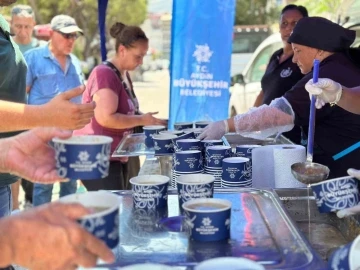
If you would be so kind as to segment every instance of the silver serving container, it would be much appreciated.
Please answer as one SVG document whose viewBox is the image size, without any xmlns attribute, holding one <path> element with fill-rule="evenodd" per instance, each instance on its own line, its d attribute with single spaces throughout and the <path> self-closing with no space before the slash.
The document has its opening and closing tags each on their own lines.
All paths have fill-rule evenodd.
<svg viewBox="0 0 360 270">
<path fill-rule="evenodd" d="M 175 224 L 168 226 L 167 217 L 179 216 L 178 199 L 175 191 L 170 191 L 167 210 L 151 212 L 142 209 L 138 210 L 132 209 L 132 202 L 131 191 L 122 191 L 116 192 L 119 196 L 121 202 L 120 215 L 120 244 L 114 251 L 116 255 L 116 263 L 110 266 L 123 266 L 138 263 L 150 262 L 161 263 L 179 267 L 176 269 L 192 269 L 200 262 L 209 258 L 228 256 L 249 258 L 262 264 L 267 269 L 324 269 L 324 263 L 305 238 L 299 231 L 293 222 L 288 216 L 276 194 L 269 190 L 245 189 L 218 190 L 213 197 L 226 199 L 232 201 L 231 236 L 230 241 L 201 243 L 189 240 L 188 235 L 180 230 L 174 229 L 180 227 Z"/>
</svg>

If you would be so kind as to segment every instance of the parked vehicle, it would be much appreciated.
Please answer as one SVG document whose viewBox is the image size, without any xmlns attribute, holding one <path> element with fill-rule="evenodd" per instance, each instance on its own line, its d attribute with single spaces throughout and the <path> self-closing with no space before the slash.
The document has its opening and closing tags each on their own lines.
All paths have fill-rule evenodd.
<svg viewBox="0 0 360 270">
<path fill-rule="evenodd" d="M 234 26 L 232 47 L 231 62 L 231 68 L 230 72 L 231 76 L 241 73 L 251 58 L 252 55 L 261 42 L 270 35 L 270 28 L 266 25 L 238 25 Z"/>
<path fill-rule="evenodd" d="M 276 33 L 265 39 L 257 48 L 250 59 L 250 60 L 242 72 L 232 76 L 231 81 L 230 93 L 231 95 L 229 103 L 229 116 L 234 116 L 237 114 L 247 112 L 253 105 L 261 89 L 261 79 L 265 72 L 268 63 L 271 56 L 274 52 L 282 47 L 282 41 L 279 33 Z"/>
<path fill-rule="evenodd" d="M 230 97 L 229 106 L 229 116 L 231 117 L 241 113 L 247 112 L 253 105 L 261 89 L 261 80 L 266 70 L 266 68 L 271 56 L 274 52 L 282 47 L 282 41 L 279 33 L 271 35 L 262 42 L 255 51 L 250 60 L 243 71 L 231 77 Z M 360 47 L 360 23 L 352 23 L 343 24 L 343 27 L 356 31 L 356 38 L 351 47 Z"/>
</svg>

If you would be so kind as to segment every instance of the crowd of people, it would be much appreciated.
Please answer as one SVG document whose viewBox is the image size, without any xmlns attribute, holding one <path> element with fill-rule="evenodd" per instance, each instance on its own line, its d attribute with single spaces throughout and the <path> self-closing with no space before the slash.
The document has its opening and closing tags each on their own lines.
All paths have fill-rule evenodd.
<svg viewBox="0 0 360 270">
<path fill-rule="evenodd" d="M 143 113 L 140 109 L 129 73 L 140 65 L 149 48 L 148 38 L 141 28 L 117 22 L 111 27 L 110 34 L 116 40 L 114 56 L 94 68 L 85 87 L 79 61 L 72 53 L 76 40 L 83 32 L 72 17 L 65 15 L 56 15 L 51 21 L 50 41 L 44 44 L 31 36 L 35 21 L 34 13 L 30 6 L 18 5 L 12 8 L 10 26 L 0 14 L 0 219 L 0 268 L 11 269 L 11 264 L 16 264 L 32 269 L 75 269 L 79 266 L 88 267 L 94 266 L 99 258 L 111 264 L 115 257 L 105 244 L 84 230 L 76 220 L 90 211 L 78 204 L 51 203 L 52 183 L 61 182 L 60 196 L 76 192 L 76 179 L 60 179 L 55 170 L 54 151 L 49 144 L 53 137 L 67 138 L 74 134 L 97 134 L 113 137 L 112 151 L 126 134 L 133 132 L 136 127 L 146 125 L 167 125 L 166 121 L 155 117 L 156 112 Z M 284 46 L 272 56 L 262 82 L 262 90 L 253 109 L 246 113 L 207 125 L 199 139 L 219 139 L 228 131 L 258 138 L 264 138 L 277 133 L 287 132 L 298 127 L 290 136 L 303 137 L 308 125 L 310 101 L 309 95 L 317 95 L 317 106 L 314 161 L 330 167 L 330 177 L 344 176 L 349 167 L 357 167 L 360 149 L 356 149 L 336 161 L 333 156 L 357 142 L 360 132 L 360 59 L 357 52 L 349 48 L 355 38 L 355 33 L 321 17 L 309 17 L 306 8 L 289 4 L 281 11 L 280 30 Z M 109 177 L 83 183 L 88 190 L 109 189 L 129 189 L 129 179 L 139 172 L 139 158 L 123 159 L 112 158 Z M 12 210 L 17 209 L 20 181 L 24 187 L 26 199 L 37 207 L 11 216 Z M 314 58 L 320 61 L 320 80 L 315 84 L 311 79 Z M 12 5 L 17 0 L 0 0 L 0 6 Z M 349 170 L 350 174 L 360 177 L 359 171 Z M 281 77 L 283 69 L 292 71 Z"/>
</svg>

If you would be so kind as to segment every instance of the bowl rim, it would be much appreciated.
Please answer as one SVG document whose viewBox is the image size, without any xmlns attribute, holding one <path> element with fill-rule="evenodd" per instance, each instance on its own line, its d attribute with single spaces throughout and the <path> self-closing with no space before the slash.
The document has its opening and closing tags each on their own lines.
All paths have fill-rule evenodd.
<svg viewBox="0 0 360 270">
<path fill-rule="evenodd" d="M 352 179 L 356 181 L 360 181 L 358 180 L 354 177 L 350 176 L 343 176 L 345 177 L 341 177 L 330 179 L 316 183 L 312 184 L 310 184 L 311 187 L 320 185 L 330 182 L 338 181 L 341 180 Z"/>
<path fill-rule="evenodd" d="M 72 135 L 71 137 L 67 139 L 54 138 L 51 140 L 55 143 L 60 143 L 70 145 L 99 145 L 108 144 L 113 142 L 113 138 L 112 138 L 108 136 L 100 135 Z M 97 142 L 83 141 L 73 140 L 71 139 L 78 138 L 82 138 L 80 137 L 86 138 L 90 138 L 102 140 L 103 141 Z"/>
<path fill-rule="evenodd" d="M 231 209 L 232 205 L 231 201 L 225 199 L 213 198 L 201 198 L 197 199 L 193 199 L 183 203 L 182 208 L 187 211 L 197 213 L 214 213 L 226 211 L 230 209 Z M 216 203 L 221 204 L 225 207 L 222 208 L 210 210 L 200 210 L 192 209 L 188 208 L 188 205 L 194 204 L 198 204 L 200 203 Z"/>
</svg>

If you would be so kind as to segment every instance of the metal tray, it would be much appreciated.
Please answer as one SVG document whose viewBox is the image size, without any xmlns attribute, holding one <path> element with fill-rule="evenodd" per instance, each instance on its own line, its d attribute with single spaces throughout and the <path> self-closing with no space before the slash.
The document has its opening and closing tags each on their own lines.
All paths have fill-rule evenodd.
<svg viewBox="0 0 360 270">
<path fill-rule="evenodd" d="M 272 191 L 252 189 L 228 189 L 216 191 L 214 197 L 227 199 L 232 202 L 231 237 L 230 241 L 201 243 L 190 240 L 185 232 L 170 230 L 159 225 L 159 221 L 165 217 L 179 216 L 178 201 L 176 191 L 169 191 L 168 208 L 163 211 L 133 210 L 132 205 L 131 191 L 117 191 L 120 198 L 120 245 L 113 250 L 116 256 L 116 263 L 108 267 L 124 266 L 136 263 L 154 262 L 181 267 L 177 269 L 191 269 L 200 262 L 210 258 L 228 256 L 249 258 L 263 264 L 266 269 L 325 269 L 324 265 L 321 259 L 298 230 L 284 210 L 276 194 Z"/>
<path fill-rule="evenodd" d="M 150 155 L 154 155 L 154 148 L 149 148 L 145 146 L 145 137 L 146 137 L 144 133 L 132 133 L 134 134 L 129 134 L 123 138 L 115 150 L 112 155 L 112 157 L 126 157 L 133 156 Z"/>
<path fill-rule="evenodd" d="M 227 133 L 222 137 L 222 141 L 223 139 L 225 145 L 231 146 L 233 148 L 237 146 L 238 145 L 254 145 L 252 144 L 259 145 L 264 145 L 283 144 L 294 144 L 293 142 L 282 135 L 275 137 L 270 137 L 263 140 L 260 140 L 241 136 L 241 135 L 234 133 Z"/>
<path fill-rule="evenodd" d="M 315 200 L 311 190 L 309 191 L 305 188 L 301 189 L 277 189 L 275 190 L 288 213 L 301 231 L 309 241 L 312 246 L 319 254 L 323 260 L 327 261 L 329 257 L 335 249 L 354 240 L 360 233 L 360 215 L 352 216 L 341 219 L 337 218 L 336 213 L 319 213 Z M 309 200 L 309 208 L 308 205 L 308 198 Z"/>
</svg>

